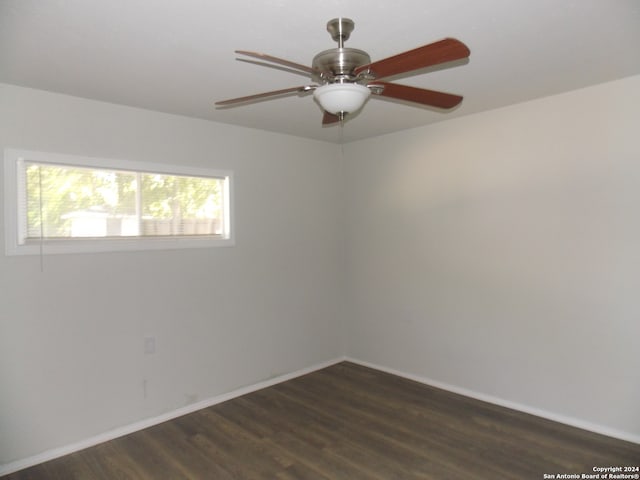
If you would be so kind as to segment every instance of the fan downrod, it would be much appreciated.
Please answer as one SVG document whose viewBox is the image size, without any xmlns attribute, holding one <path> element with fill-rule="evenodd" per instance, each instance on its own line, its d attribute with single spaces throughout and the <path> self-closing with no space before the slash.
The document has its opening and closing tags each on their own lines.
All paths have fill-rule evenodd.
<svg viewBox="0 0 640 480">
<path fill-rule="evenodd" d="M 344 42 L 348 40 L 352 31 L 353 31 L 355 27 L 355 23 L 351 19 L 347 18 L 334 18 L 327 23 L 327 30 L 331 36 L 334 41 L 338 42 L 338 48 L 344 48 Z"/>
<path fill-rule="evenodd" d="M 352 83 L 356 82 L 357 78 L 354 74 L 354 69 L 360 66 L 365 65 L 371 62 L 369 55 L 364 51 L 358 49 L 348 48 L 344 48 L 344 42 L 349 39 L 351 33 L 355 27 L 355 23 L 350 18 L 334 18 L 327 23 L 327 30 L 334 41 L 338 42 L 338 47 L 321 52 L 314 57 L 312 64 L 312 68 L 315 73 L 314 77 L 321 83 Z"/>
</svg>

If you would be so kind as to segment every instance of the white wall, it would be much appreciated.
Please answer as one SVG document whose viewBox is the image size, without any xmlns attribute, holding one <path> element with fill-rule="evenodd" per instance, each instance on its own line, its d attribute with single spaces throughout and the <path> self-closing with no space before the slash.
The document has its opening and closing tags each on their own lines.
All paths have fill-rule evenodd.
<svg viewBox="0 0 640 480">
<path fill-rule="evenodd" d="M 130 160 L 230 169 L 235 173 L 236 245 L 232 247 L 188 250 L 45 256 L 43 273 L 37 257 L 0 257 L 0 465 L 56 448 L 247 385 L 338 357 L 344 353 L 341 338 L 341 275 L 343 247 L 339 226 L 342 190 L 338 181 L 342 166 L 335 157 L 335 145 L 135 109 L 0 84 L 0 148 L 8 147 Z M 143 336 L 156 336 L 157 354 L 143 355 Z"/>
<path fill-rule="evenodd" d="M 347 251 L 350 310 L 349 355 L 358 359 L 591 426 L 640 440 L 640 107 L 640 76 L 347 145 L 349 247 Z"/>
<path fill-rule="evenodd" d="M 640 331 L 640 214 L 640 143 L 636 137 L 640 122 L 640 76 L 623 80 L 418 129 L 345 145 L 346 163 L 337 159 L 334 145 L 9 86 L 0 84 L 0 148 L 6 147 L 228 169 L 235 171 L 236 246 L 216 249 L 45 256 L 43 273 L 37 257 L 0 257 L 0 466 L 62 446 L 272 377 L 348 354 L 353 358 L 640 439 L 640 358 L 637 354 Z M 157 337 L 157 354 L 143 355 L 144 335 Z M 346 252 L 340 227 L 347 225 Z"/>
</svg>

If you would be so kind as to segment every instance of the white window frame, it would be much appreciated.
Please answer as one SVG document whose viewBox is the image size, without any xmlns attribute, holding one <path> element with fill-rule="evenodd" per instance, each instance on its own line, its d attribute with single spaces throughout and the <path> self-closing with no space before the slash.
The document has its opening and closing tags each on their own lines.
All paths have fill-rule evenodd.
<svg viewBox="0 0 640 480">
<path fill-rule="evenodd" d="M 5 245 L 5 252 L 7 256 L 106 252 L 195 248 L 229 246 L 234 245 L 233 173 L 227 170 L 208 169 L 204 168 L 81 156 L 15 149 L 4 149 Z M 19 217 L 20 202 L 19 197 L 21 191 L 18 164 L 23 161 L 68 165 L 72 166 L 174 175 L 213 177 L 222 178 L 224 187 L 224 232 L 222 236 L 193 235 L 158 237 L 120 237 L 98 238 L 43 239 L 22 244 L 19 241 L 23 221 Z"/>
</svg>

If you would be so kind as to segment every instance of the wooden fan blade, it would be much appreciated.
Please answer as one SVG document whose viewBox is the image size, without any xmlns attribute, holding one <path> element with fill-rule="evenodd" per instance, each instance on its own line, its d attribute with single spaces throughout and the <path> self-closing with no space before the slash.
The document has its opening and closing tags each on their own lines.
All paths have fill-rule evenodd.
<svg viewBox="0 0 640 480">
<path fill-rule="evenodd" d="M 456 95 L 443 92 L 435 91 L 392 83 L 382 82 L 375 81 L 368 86 L 382 86 L 383 90 L 378 95 L 395 99 L 403 100 L 424 105 L 447 109 L 455 107 L 462 101 L 463 97 Z M 373 93 L 376 93 L 374 88 Z"/>
<path fill-rule="evenodd" d="M 273 56 L 261 53 L 248 51 L 236 50 L 235 53 L 243 55 L 278 64 L 291 68 L 299 70 L 309 74 L 313 74 L 314 70 L 310 67 L 300 64 L 283 59 L 278 58 Z"/>
<path fill-rule="evenodd" d="M 470 51 L 464 43 L 452 38 L 448 38 L 378 61 L 358 67 L 354 71 L 355 75 L 368 71 L 377 78 L 383 78 L 443 63 L 468 57 L 470 55 Z"/>
<path fill-rule="evenodd" d="M 265 98 L 282 95 L 288 94 L 296 92 L 304 92 L 310 90 L 310 88 L 306 86 L 299 86 L 285 89 L 267 92 L 221 101 L 215 102 L 215 106 L 228 106 L 241 103 L 245 103 Z"/>
<path fill-rule="evenodd" d="M 330 113 L 326 111 L 324 111 L 324 113 L 322 121 L 322 125 L 328 125 L 340 122 L 340 120 L 339 116 Z"/>
</svg>

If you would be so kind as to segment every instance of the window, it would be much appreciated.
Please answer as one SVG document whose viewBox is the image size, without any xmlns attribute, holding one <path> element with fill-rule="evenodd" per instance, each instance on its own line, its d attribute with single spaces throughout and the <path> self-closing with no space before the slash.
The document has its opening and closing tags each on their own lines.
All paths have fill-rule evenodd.
<svg viewBox="0 0 640 480">
<path fill-rule="evenodd" d="M 86 252 L 201 247 L 231 244 L 230 172 L 93 158 L 7 149 L 5 153 L 5 209 L 6 251 L 8 255 L 26 254 Z"/>
</svg>

